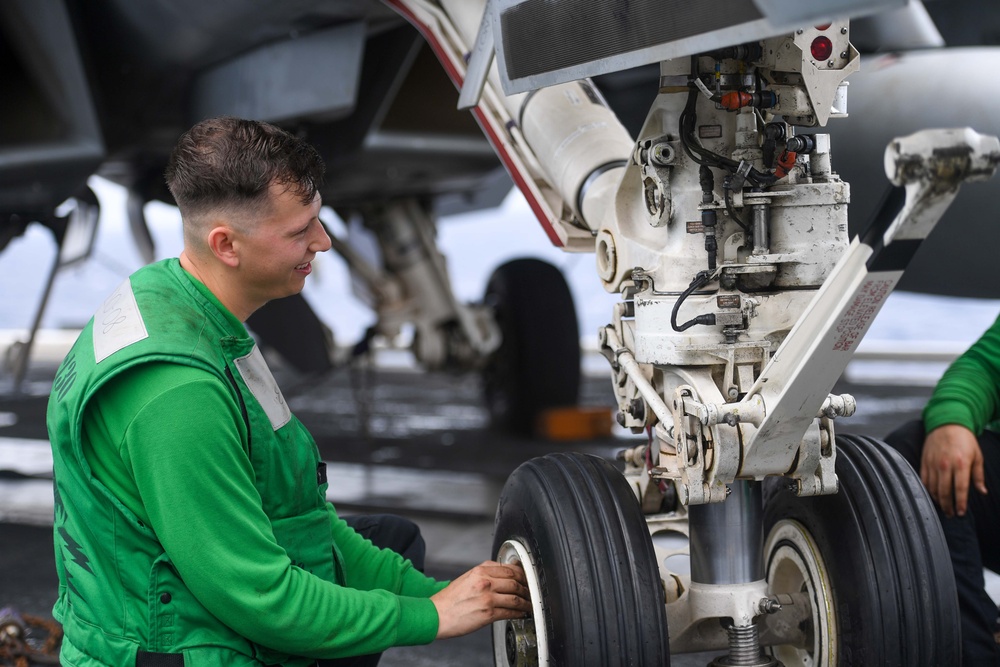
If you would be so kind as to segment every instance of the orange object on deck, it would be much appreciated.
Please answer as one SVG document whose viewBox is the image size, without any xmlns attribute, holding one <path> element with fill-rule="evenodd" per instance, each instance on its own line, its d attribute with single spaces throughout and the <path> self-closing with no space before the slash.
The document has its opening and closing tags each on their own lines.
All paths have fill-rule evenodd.
<svg viewBox="0 0 1000 667">
<path fill-rule="evenodd" d="M 612 409 L 607 407 L 591 407 L 569 406 L 548 409 L 539 414 L 535 426 L 535 432 L 538 437 L 555 441 L 591 440 L 610 436 L 612 424 Z"/>
</svg>

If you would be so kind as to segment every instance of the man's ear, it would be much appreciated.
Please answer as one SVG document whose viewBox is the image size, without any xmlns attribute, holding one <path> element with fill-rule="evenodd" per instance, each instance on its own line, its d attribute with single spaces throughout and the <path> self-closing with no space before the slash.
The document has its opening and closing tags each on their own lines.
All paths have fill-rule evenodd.
<svg viewBox="0 0 1000 667">
<path fill-rule="evenodd" d="M 237 232 L 227 225 L 219 224 L 211 229 L 207 237 L 208 245 L 213 254 L 222 262 L 231 268 L 235 268 L 239 266 L 239 256 L 236 247 L 236 238 Z"/>
</svg>

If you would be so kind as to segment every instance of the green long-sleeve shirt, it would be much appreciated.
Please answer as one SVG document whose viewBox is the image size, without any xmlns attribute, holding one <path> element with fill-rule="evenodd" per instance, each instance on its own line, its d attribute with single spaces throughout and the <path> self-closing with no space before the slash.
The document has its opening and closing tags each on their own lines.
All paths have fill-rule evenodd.
<svg viewBox="0 0 1000 667">
<path fill-rule="evenodd" d="M 97 478 L 141 520 L 151 526 L 181 576 L 198 600 L 224 623 L 256 643 L 291 654 L 328 657 L 379 651 L 391 646 L 432 642 L 437 632 L 437 613 L 428 597 L 444 586 L 420 574 L 393 552 L 376 549 L 340 519 L 329 504 L 330 526 L 343 559 L 347 588 L 322 580 L 295 566 L 275 540 L 254 484 L 254 471 L 238 430 L 243 421 L 227 390 L 216 377 L 200 369 L 168 363 L 149 363 L 125 373 L 105 386 L 89 407 L 85 417 L 85 454 Z"/>
<path fill-rule="evenodd" d="M 925 427 L 928 432 L 945 424 L 958 424 L 966 427 L 978 435 L 1000 417 L 1000 318 L 968 350 L 952 363 L 936 386 L 928 403 L 923 412 Z"/>
</svg>

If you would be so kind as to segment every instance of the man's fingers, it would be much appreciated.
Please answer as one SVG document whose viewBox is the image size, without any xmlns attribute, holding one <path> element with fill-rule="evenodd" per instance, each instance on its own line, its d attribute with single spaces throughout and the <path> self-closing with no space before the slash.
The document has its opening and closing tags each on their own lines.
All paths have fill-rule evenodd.
<svg viewBox="0 0 1000 667">
<path fill-rule="evenodd" d="M 530 617 L 530 609 L 528 610 L 505 609 L 497 608 L 494 612 L 493 622 L 505 620 L 521 620 Z"/>
<path fill-rule="evenodd" d="M 528 597 L 528 587 L 515 579 L 499 578 L 491 578 L 490 581 L 492 590 L 501 593 L 515 593 L 523 597 Z"/>
<path fill-rule="evenodd" d="M 488 562 L 479 566 L 479 569 L 488 576 L 501 578 L 512 579 L 525 582 L 525 576 L 523 568 L 517 563 L 501 564 Z"/>
<path fill-rule="evenodd" d="M 937 495 L 937 476 L 934 467 L 928 464 L 924 463 L 922 467 L 921 475 L 922 481 L 933 501 L 939 505 Z"/>
<path fill-rule="evenodd" d="M 524 612 L 531 611 L 532 607 L 530 601 L 523 597 L 512 594 L 498 595 L 494 600 L 494 609 L 501 609 L 515 610 Z"/>
<path fill-rule="evenodd" d="M 940 470 L 936 472 L 936 493 L 932 493 L 945 515 L 950 517 L 954 515 L 953 504 L 953 472 L 950 470 Z"/>
<path fill-rule="evenodd" d="M 959 516 L 964 516 L 967 506 L 970 478 L 970 474 L 968 470 L 963 467 L 954 468 L 954 507 L 955 513 Z"/>
<path fill-rule="evenodd" d="M 985 481 L 984 464 L 984 460 L 980 451 L 973 464 L 972 477 L 973 483 L 978 492 L 984 495 L 988 493 Z"/>
</svg>

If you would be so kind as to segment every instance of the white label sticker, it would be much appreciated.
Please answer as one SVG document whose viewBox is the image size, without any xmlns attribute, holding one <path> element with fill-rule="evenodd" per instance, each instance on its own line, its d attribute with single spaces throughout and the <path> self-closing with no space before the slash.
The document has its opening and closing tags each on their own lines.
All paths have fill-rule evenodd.
<svg viewBox="0 0 1000 667">
<path fill-rule="evenodd" d="M 137 305 L 130 281 L 128 278 L 109 296 L 95 314 L 93 328 L 93 340 L 95 360 L 99 363 L 118 351 L 148 337 L 148 333 Z"/>
<path fill-rule="evenodd" d="M 291 418 L 291 413 L 275 380 L 256 344 L 251 353 L 243 357 L 235 359 L 235 363 L 244 381 L 270 420 L 273 430 L 277 430 L 289 422 Z"/>
</svg>

